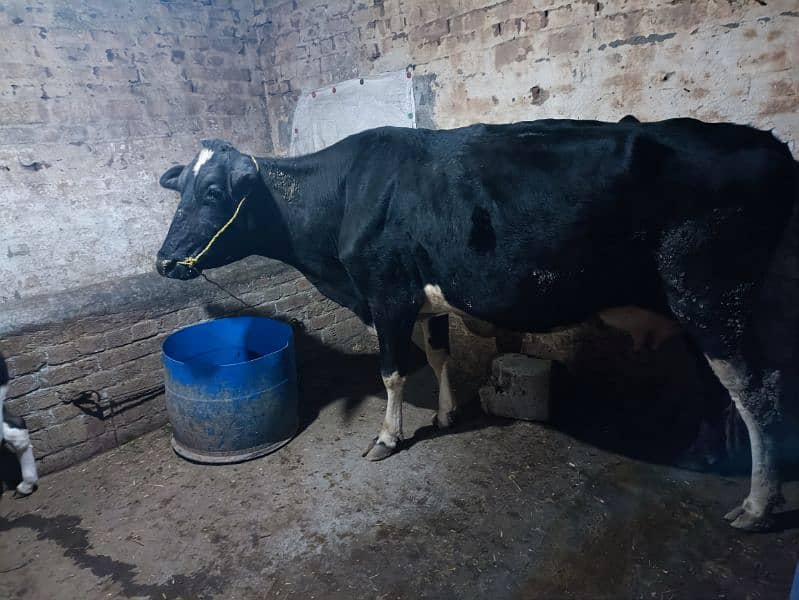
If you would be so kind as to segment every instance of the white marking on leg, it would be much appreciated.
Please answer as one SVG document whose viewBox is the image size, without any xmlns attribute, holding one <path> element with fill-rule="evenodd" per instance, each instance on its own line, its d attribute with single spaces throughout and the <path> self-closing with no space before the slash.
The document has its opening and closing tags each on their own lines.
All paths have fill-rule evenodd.
<svg viewBox="0 0 799 600">
<path fill-rule="evenodd" d="M 451 424 L 452 414 L 455 407 L 454 397 L 452 391 L 449 379 L 448 370 L 449 360 L 447 359 L 442 365 L 439 377 L 439 401 L 437 418 L 439 426 L 447 427 Z"/>
<path fill-rule="evenodd" d="M 27 429 L 19 429 L 8 425 L 4 421 L 2 425 L 4 441 L 14 452 L 19 460 L 22 472 L 23 480 L 17 487 L 17 491 L 22 494 L 28 494 L 32 492 L 38 480 L 35 461 L 29 435 Z"/>
<path fill-rule="evenodd" d="M 444 349 L 433 349 L 430 345 L 429 321 L 425 320 L 421 322 L 425 345 L 425 350 L 428 362 L 435 374 L 438 382 L 439 388 L 437 418 L 439 425 L 447 428 L 450 424 L 451 414 L 454 408 L 454 400 L 448 374 L 448 366 L 450 358 L 449 352 Z"/>
<path fill-rule="evenodd" d="M 757 517 L 767 517 L 771 510 L 781 501 L 780 480 L 777 470 L 776 444 L 772 434 L 766 431 L 766 425 L 751 410 L 749 404 L 753 402 L 772 402 L 767 396 L 778 393 L 779 373 L 775 371 L 763 379 L 763 386 L 759 389 L 750 389 L 750 378 L 744 366 L 728 361 L 707 358 L 711 368 L 722 384 L 728 391 L 747 428 L 750 440 L 752 467 L 750 491 L 742 506 L 749 513 Z"/>
<path fill-rule="evenodd" d="M 195 176 L 197 176 L 202 166 L 211 159 L 214 154 L 213 150 L 207 148 L 203 148 L 200 152 L 192 169 Z"/>
<path fill-rule="evenodd" d="M 377 439 L 390 448 L 395 448 L 398 440 L 402 438 L 402 413 L 403 391 L 405 380 L 398 372 L 394 372 L 390 376 L 382 378 L 387 391 L 387 405 L 385 419 L 381 430 Z"/>
<path fill-rule="evenodd" d="M 22 476 L 22 482 L 16 486 L 17 493 L 27 495 L 33 492 L 38 482 L 38 477 L 33 449 L 29 442 L 26 449 L 16 455 L 20 463 Z"/>
</svg>

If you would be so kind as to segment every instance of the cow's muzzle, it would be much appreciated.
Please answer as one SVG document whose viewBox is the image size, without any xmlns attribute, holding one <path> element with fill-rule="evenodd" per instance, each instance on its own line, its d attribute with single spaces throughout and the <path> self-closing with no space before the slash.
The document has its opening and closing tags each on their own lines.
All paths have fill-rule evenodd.
<svg viewBox="0 0 799 600">
<path fill-rule="evenodd" d="M 162 276 L 168 276 L 168 275 L 174 267 L 177 261 L 173 259 L 156 259 L 156 269 L 158 273 Z"/>
<path fill-rule="evenodd" d="M 197 268 L 188 266 L 174 259 L 156 259 L 156 271 L 162 276 L 173 279 L 186 280 L 192 279 L 199 276 L 200 272 Z"/>
</svg>

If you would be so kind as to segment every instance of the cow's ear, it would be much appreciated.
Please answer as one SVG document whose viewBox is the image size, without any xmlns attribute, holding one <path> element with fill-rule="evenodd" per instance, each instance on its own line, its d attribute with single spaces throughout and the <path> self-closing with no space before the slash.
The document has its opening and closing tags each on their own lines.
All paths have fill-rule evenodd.
<svg viewBox="0 0 799 600">
<path fill-rule="evenodd" d="M 235 158 L 231 161 L 229 173 L 229 183 L 233 198 L 237 200 L 250 192 L 257 181 L 259 176 L 259 169 L 256 165 L 253 158 L 245 154 L 237 154 Z"/>
<path fill-rule="evenodd" d="M 159 182 L 162 187 L 176 191 L 180 191 L 178 180 L 186 165 L 175 165 L 166 170 L 160 178 Z"/>
</svg>

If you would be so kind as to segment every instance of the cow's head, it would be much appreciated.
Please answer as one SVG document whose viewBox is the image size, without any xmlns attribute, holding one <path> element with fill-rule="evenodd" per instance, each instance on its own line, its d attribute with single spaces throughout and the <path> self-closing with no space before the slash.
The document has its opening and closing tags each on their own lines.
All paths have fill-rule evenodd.
<svg viewBox="0 0 799 600">
<path fill-rule="evenodd" d="M 260 180 L 258 163 L 251 156 L 240 153 L 228 143 L 220 140 L 204 140 L 202 149 L 189 165 L 177 165 L 168 169 L 160 178 L 160 186 L 180 192 L 181 199 L 166 237 L 157 255 L 156 268 L 162 276 L 179 279 L 190 279 L 198 276 L 203 269 L 225 265 L 255 253 L 252 242 L 253 216 L 247 198 L 257 192 Z"/>
</svg>

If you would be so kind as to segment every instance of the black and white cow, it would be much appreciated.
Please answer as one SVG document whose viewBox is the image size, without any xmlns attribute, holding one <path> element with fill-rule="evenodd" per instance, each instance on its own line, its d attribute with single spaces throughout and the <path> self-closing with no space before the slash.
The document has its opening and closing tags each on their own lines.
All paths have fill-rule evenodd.
<svg viewBox="0 0 799 600">
<path fill-rule="evenodd" d="M 621 123 L 546 120 L 505 125 L 478 125 L 452 130 L 381 128 L 358 133 L 316 154 L 286 159 L 252 157 L 219 140 L 207 140 L 191 164 L 170 167 L 160 179 L 162 186 L 180 192 L 181 200 L 156 262 L 158 272 L 180 280 L 251 255 L 269 256 L 298 268 L 325 296 L 353 310 L 365 323 L 374 325 L 379 339 L 382 374 L 388 396 L 386 419 L 366 455 L 374 461 L 392 454 L 402 434 L 402 398 L 414 322 L 425 324 L 428 358 L 440 381 L 438 423 L 446 427 L 453 404 L 447 376 L 447 313 L 460 313 L 506 330 L 542 332 L 598 314 L 618 327 L 648 319 L 664 330 L 684 331 L 699 345 L 746 422 L 751 440 L 753 466 L 750 494 L 725 517 L 742 530 L 768 527 L 772 509 L 782 501 L 777 456 L 783 374 L 790 367 L 752 324 L 762 283 L 797 199 L 799 169 L 787 146 L 766 132 L 734 124 L 708 124 L 688 118 L 641 124 L 630 118 Z"/>
<path fill-rule="evenodd" d="M 20 464 L 22 475 L 22 480 L 16 487 L 16 495 L 21 496 L 27 496 L 36 490 L 38 482 L 38 476 L 33 452 L 27 428 L 23 419 L 11 415 L 4 412 L 4 403 L 7 393 L 9 381 L 9 373 L 4 357 L 0 353 L 0 417 L 2 421 L 2 428 L 0 428 L 0 445 L 5 444 L 16 456 Z"/>
</svg>

